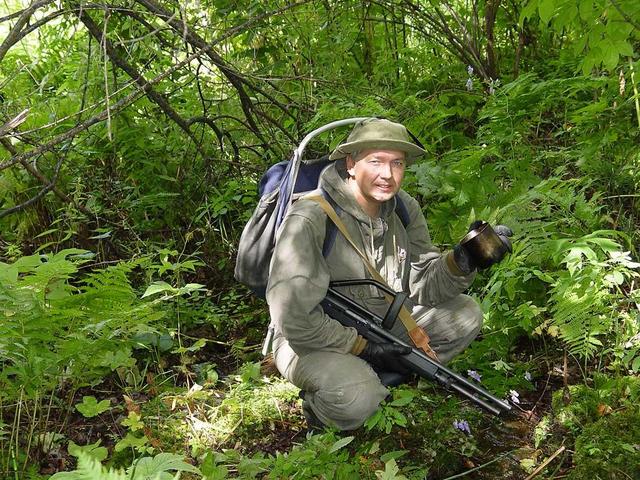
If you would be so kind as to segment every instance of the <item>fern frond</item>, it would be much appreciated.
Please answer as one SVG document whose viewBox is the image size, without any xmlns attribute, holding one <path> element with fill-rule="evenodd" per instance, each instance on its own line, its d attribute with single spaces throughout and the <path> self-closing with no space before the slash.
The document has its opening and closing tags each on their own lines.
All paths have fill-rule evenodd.
<svg viewBox="0 0 640 480">
<path fill-rule="evenodd" d="M 132 478 L 129 475 L 121 471 L 108 469 L 102 466 L 100 462 L 84 453 L 80 452 L 78 459 L 78 466 L 77 470 L 70 472 L 59 472 L 50 477 L 50 480 L 129 480 Z"/>
</svg>

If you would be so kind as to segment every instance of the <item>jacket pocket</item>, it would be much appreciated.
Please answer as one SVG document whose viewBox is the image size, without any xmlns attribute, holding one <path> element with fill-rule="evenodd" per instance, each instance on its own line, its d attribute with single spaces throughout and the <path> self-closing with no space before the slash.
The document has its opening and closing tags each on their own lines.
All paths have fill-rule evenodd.
<svg viewBox="0 0 640 480">
<path fill-rule="evenodd" d="M 354 300 L 371 312 L 382 318 L 383 318 L 389 308 L 389 304 L 381 291 L 374 287 L 366 285 L 349 286 L 349 294 Z"/>
</svg>

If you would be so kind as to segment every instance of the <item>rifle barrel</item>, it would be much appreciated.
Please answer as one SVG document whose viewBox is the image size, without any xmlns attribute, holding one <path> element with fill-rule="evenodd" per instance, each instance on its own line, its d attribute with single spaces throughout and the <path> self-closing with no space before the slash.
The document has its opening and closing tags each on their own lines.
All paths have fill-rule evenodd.
<svg viewBox="0 0 640 480">
<path fill-rule="evenodd" d="M 411 347 L 412 351 L 400 360 L 414 372 L 430 380 L 435 380 L 447 388 L 451 388 L 495 415 L 511 410 L 511 406 L 482 388 L 430 358 L 422 352 L 400 339 L 381 327 L 383 318 L 368 310 L 334 288 L 332 283 L 322 304 L 324 312 L 344 325 L 355 327 L 359 333 L 369 340 L 386 343 L 394 343 Z M 348 282 L 344 281 L 335 286 L 346 286 Z M 363 280 L 357 280 L 358 284 L 362 284 Z"/>
</svg>

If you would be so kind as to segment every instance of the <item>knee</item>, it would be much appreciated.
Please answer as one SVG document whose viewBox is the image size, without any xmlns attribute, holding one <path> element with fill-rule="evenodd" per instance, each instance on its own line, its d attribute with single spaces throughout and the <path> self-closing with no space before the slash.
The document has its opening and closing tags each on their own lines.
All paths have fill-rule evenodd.
<svg viewBox="0 0 640 480">
<path fill-rule="evenodd" d="M 377 409 L 380 403 L 389 393 L 375 375 L 369 379 L 355 383 L 345 384 L 333 388 L 318 390 L 313 396 L 312 407 L 323 423 L 335 426 L 342 430 L 350 430 L 360 427 Z"/>
<path fill-rule="evenodd" d="M 462 305 L 460 309 L 460 313 L 468 330 L 468 335 L 475 337 L 479 334 L 483 324 L 483 312 L 478 302 L 468 295 L 461 294 L 459 297 Z"/>
</svg>

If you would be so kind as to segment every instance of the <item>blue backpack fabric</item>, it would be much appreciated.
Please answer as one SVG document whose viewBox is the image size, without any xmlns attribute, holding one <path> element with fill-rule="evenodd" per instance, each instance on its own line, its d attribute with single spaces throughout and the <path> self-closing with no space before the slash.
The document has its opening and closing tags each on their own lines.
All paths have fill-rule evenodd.
<svg viewBox="0 0 640 480">
<path fill-rule="evenodd" d="M 265 298 L 270 261 L 275 247 L 275 233 L 285 217 L 289 202 L 283 201 L 284 195 L 299 194 L 317 190 L 321 172 L 332 163 L 327 155 L 318 159 L 299 163 L 298 172 L 292 173 L 292 160 L 284 161 L 274 165 L 267 170 L 259 182 L 258 189 L 260 199 L 257 207 L 242 233 L 239 245 L 234 274 L 236 279 L 250 288 L 258 297 Z M 323 245 L 323 256 L 327 256 L 334 245 L 338 229 L 328 217 L 325 239 Z M 409 214 L 405 204 L 396 195 L 396 212 L 405 228 L 409 223 Z M 343 211 L 326 192 L 322 191 L 323 195 L 335 209 L 337 214 L 341 215 Z"/>
</svg>

